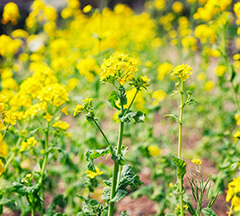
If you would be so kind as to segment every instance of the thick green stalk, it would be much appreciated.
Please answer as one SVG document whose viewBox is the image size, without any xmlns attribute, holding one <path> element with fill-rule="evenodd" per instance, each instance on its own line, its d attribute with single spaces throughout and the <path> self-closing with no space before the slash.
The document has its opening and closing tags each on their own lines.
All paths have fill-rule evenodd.
<svg viewBox="0 0 240 216">
<path fill-rule="evenodd" d="M 39 185 L 41 190 L 40 194 L 41 192 L 41 197 L 43 201 L 42 207 L 41 210 L 41 215 L 43 215 L 44 209 L 44 193 L 43 180 L 46 168 L 47 162 L 48 162 L 48 158 L 49 152 L 48 154 L 49 141 L 49 137 L 48 139 L 49 133 L 49 122 L 46 130 L 45 133 L 45 144 L 44 148 L 45 152 L 43 163 L 41 169 L 41 174 L 38 184 L 39 182 Z"/>
<path fill-rule="evenodd" d="M 112 183 L 111 194 L 110 199 L 113 199 L 115 195 L 117 183 L 118 174 L 119 170 L 119 163 L 115 161 L 114 163 L 114 167 L 113 174 Z M 120 125 L 119 130 L 119 134 L 117 148 L 117 155 L 121 154 L 122 141 L 123 135 L 124 126 L 124 122 L 121 122 Z M 114 204 L 114 202 L 111 202 L 109 206 L 108 215 L 109 216 L 113 216 Z"/>
<path fill-rule="evenodd" d="M 183 102 L 184 104 L 183 99 L 183 80 L 181 80 L 180 87 L 180 115 L 179 120 L 180 120 L 179 124 L 179 128 L 178 145 L 178 158 L 181 159 L 181 152 L 182 136 L 182 127 L 183 111 Z M 183 179 L 181 176 L 179 180 L 180 186 L 180 208 L 181 216 L 184 216 L 183 203 Z"/>
</svg>

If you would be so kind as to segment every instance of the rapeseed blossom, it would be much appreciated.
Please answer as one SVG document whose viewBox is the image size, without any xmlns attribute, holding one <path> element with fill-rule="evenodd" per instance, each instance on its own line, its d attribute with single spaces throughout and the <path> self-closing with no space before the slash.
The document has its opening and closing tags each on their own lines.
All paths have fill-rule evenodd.
<svg viewBox="0 0 240 216">
<path fill-rule="evenodd" d="M 4 165 L 1 159 L 0 160 L 0 177 L 5 170 L 4 167 Z"/>
<path fill-rule="evenodd" d="M 101 69 L 100 80 L 103 82 L 109 82 L 113 84 L 117 81 L 120 85 L 122 85 L 132 80 L 137 70 L 137 65 L 138 61 L 136 59 L 132 58 L 131 59 L 128 55 L 121 53 L 115 53 L 107 59 L 104 59 L 103 64 L 102 62 Z"/>
<path fill-rule="evenodd" d="M 173 73 L 172 71 L 171 76 L 177 75 L 176 76 L 180 77 L 183 82 L 190 77 L 188 76 L 192 74 L 192 68 L 186 64 L 185 65 L 183 64 L 181 65 L 179 65 L 173 69 Z"/>
<path fill-rule="evenodd" d="M 14 25 L 18 24 L 17 23 L 17 19 L 18 20 L 20 16 L 19 11 L 17 4 L 13 2 L 10 2 L 8 3 L 4 6 L 3 13 L 2 23 L 4 24 L 8 24 L 6 23 L 10 22 Z"/>
<path fill-rule="evenodd" d="M 64 130 L 68 130 L 70 126 L 68 123 L 60 120 L 56 122 L 55 122 L 52 126 L 56 128 L 58 128 Z"/>
<path fill-rule="evenodd" d="M 75 109 L 74 108 L 74 112 L 73 116 L 75 116 L 82 112 L 89 113 L 87 112 L 91 112 L 93 111 L 92 102 L 93 99 L 91 98 L 86 98 L 83 100 L 81 101 L 85 104 L 81 105 L 77 105 Z"/>
<path fill-rule="evenodd" d="M 240 175 L 238 178 L 234 178 L 233 181 L 228 184 L 227 196 L 226 197 L 226 202 L 229 202 L 231 199 L 231 204 L 233 205 L 233 209 L 235 212 L 240 211 L 240 198 L 238 194 L 240 193 Z"/>
<path fill-rule="evenodd" d="M 148 148 L 149 155 L 155 157 L 159 156 L 161 153 L 161 149 L 156 145 L 149 145 Z"/>
<path fill-rule="evenodd" d="M 101 172 L 100 169 L 97 167 L 95 167 L 95 172 L 93 171 L 87 170 L 89 171 L 84 172 L 88 175 L 85 175 L 89 178 L 94 179 L 95 177 L 103 174 L 102 170 Z"/>
<path fill-rule="evenodd" d="M 158 80 L 163 80 L 164 76 L 169 74 L 172 70 L 173 69 L 173 65 L 167 62 L 164 62 L 166 63 L 161 63 L 163 64 L 159 65 L 158 70 Z"/>
<path fill-rule="evenodd" d="M 37 139 L 36 141 L 35 137 L 31 137 L 27 139 L 27 140 L 22 142 L 21 145 L 20 152 L 22 152 L 28 149 L 34 147 L 37 143 Z"/>
<path fill-rule="evenodd" d="M 197 166 L 201 166 L 202 162 L 202 160 L 200 159 L 192 159 L 191 162 Z"/>
<path fill-rule="evenodd" d="M 167 95 L 163 90 L 159 89 L 160 90 L 157 90 L 152 93 L 152 97 L 154 100 L 152 104 L 155 106 L 159 104 L 159 102 L 163 101 L 166 97 Z"/>
</svg>

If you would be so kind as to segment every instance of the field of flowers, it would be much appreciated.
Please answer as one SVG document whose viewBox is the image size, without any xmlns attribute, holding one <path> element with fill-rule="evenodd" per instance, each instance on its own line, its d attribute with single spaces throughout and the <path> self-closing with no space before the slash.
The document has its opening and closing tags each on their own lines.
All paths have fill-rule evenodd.
<svg viewBox="0 0 240 216">
<path fill-rule="evenodd" d="M 229 0 L 150 0 L 145 2 L 144 9 L 138 12 L 123 4 L 118 4 L 112 9 L 106 7 L 107 1 L 95 1 L 95 4 L 83 6 L 78 0 L 67 0 L 64 8 L 57 10 L 45 0 L 33 0 L 26 19 L 16 3 L 10 1 L 5 4 L 1 16 L 1 28 L 4 32 L 0 36 L 0 215 L 7 216 L 76 216 L 149 216 L 154 215 L 181 216 L 185 215 L 200 216 L 240 215 L 240 36 L 240 2 Z M 24 26 L 18 27 L 20 22 L 24 22 Z"/>
</svg>

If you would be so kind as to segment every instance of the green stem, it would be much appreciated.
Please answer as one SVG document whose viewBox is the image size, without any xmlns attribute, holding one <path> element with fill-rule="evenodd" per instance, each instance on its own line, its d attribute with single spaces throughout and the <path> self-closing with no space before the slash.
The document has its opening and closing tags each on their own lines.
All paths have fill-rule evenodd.
<svg viewBox="0 0 240 216">
<path fill-rule="evenodd" d="M 231 206 L 228 213 L 228 216 L 231 216 L 233 212 L 233 203 L 231 203 Z M 236 196 L 235 194 L 234 197 Z"/>
<path fill-rule="evenodd" d="M 181 159 L 181 152 L 182 136 L 182 127 L 183 111 L 183 102 L 184 104 L 183 99 L 183 80 L 181 80 L 180 87 L 180 96 L 181 100 L 179 101 L 181 102 L 180 105 L 180 117 L 179 128 L 178 145 L 178 158 Z M 181 177 L 179 178 L 180 186 L 180 208 L 181 216 L 184 216 L 183 203 L 183 178 Z"/>
<path fill-rule="evenodd" d="M 112 180 L 112 184 L 110 200 L 114 198 L 116 190 L 118 176 L 119 170 L 119 163 L 115 161 L 114 164 L 113 176 Z M 121 154 L 122 152 L 121 153 L 122 142 L 124 126 L 124 122 L 121 122 L 120 125 L 119 130 L 119 134 L 117 148 L 117 155 Z M 114 202 L 110 202 L 109 206 L 108 215 L 109 216 L 113 216 L 114 206 Z M 122 113 L 123 111 L 123 106 L 122 108 Z"/>
<path fill-rule="evenodd" d="M 43 215 L 44 209 L 44 193 L 43 180 L 46 168 L 47 163 L 48 161 L 48 157 L 49 153 L 48 152 L 49 140 L 48 135 L 49 137 L 49 122 L 46 130 L 45 133 L 45 144 L 44 142 L 45 146 L 45 153 L 43 163 L 41 169 L 41 174 L 38 184 L 39 182 L 39 184 L 41 191 L 41 197 L 43 201 L 41 209 L 41 213 L 43 213 L 40 215 Z"/>
<path fill-rule="evenodd" d="M 93 121 L 96 126 L 99 130 L 104 138 L 106 142 L 109 147 L 112 146 L 109 142 L 105 134 L 99 125 L 93 117 Z"/>
<path fill-rule="evenodd" d="M 32 204 L 31 215 L 31 216 L 35 216 L 35 209 L 34 204 Z"/>
</svg>

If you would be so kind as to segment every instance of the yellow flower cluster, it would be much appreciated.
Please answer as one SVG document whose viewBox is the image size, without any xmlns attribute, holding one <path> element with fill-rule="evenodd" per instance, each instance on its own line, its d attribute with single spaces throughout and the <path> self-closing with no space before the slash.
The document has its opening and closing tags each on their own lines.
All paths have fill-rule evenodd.
<svg viewBox="0 0 240 216">
<path fill-rule="evenodd" d="M 197 166 L 201 166 L 202 162 L 202 160 L 198 159 L 192 159 L 191 162 Z"/>
<path fill-rule="evenodd" d="M 92 57 L 88 57 L 88 58 L 83 59 L 78 62 L 76 66 L 79 71 L 80 74 L 84 76 L 88 79 L 88 81 L 92 83 L 94 81 L 94 77 L 100 73 L 100 69 L 98 65 L 97 64 L 96 60 Z"/>
<path fill-rule="evenodd" d="M 180 77 L 183 82 L 190 77 L 188 76 L 192 74 L 192 68 L 186 64 L 185 65 L 183 64 L 184 65 L 179 65 L 173 69 L 173 73 L 172 71 L 171 76 L 177 75 L 176 76 Z"/>
<path fill-rule="evenodd" d="M 70 126 L 68 123 L 60 120 L 56 122 L 51 126 L 64 130 L 68 130 Z"/>
<path fill-rule="evenodd" d="M 160 90 L 157 90 L 152 93 L 152 97 L 154 100 L 152 104 L 155 106 L 156 106 L 160 103 L 159 102 L 163 101 L 166 97 L 167 95 L 163 90 L 159 89 Z"/>
<path fill-rule="evenodd" d="M 17 4 L 14 3 L 14 2 L 10 2 L 8 3 L 4 6 L 3 13 L 2 23 L 4 24 L 8 24 L 6 23 L 10 22 L 14 25 L 18 24 L 17 23 L 17 19 L 18 20 L 20 16 L 19 11 Z"/>
<path fill-rule="evenodd" d="M 88 174 L 86 176 L 89 178 L 94 179 L 95 177 L 103 174 L 102 170 L 101 172 L 100 169 L 97 167 L 95 167 L 95 171 L 97 172 L 94 172 L 89 170 L 84 173 Z"/>
<path fill-rule="evenodd" d="M 161 153 L 161 149 L 156 145 L 149 145 L 148 148 L 149 155 L 155 157 L 159 156 Z"/>
<path fill-rule="evenodd" d="M 2 157 L 6 158 L 8 154 L 8 146 L 3 140 L 2 134 L 0 132 L 0 157 Z"/>
<path fill-rule="evenodd" d="M 26 26 L 30 29 L 34 27 L 38 22 L 41 23 L 47 23 L 47 25 L 51 24 L 51 28 L 55 26 L 55 23 L 54 23 L 57 18 L 57 13 L 56 9 L 49 5 L 44 3 L 42 0 L 35 0 L 32 5 L 31 7 L 32 11 L 29 15 L 26 20 Z"/>
<path fill-rule="evenodd" d="M 35 146 L 37 143 L 37 139 L 36 141 L 35 137 L 32 137 L 28 138 L 25 142 L 24 140 L 21 144 L 20 152 L 26 151 L 26 150 L 31 148 Z"/>
<path fill-rule="evenodd" d="M 158 80 L 163 80 L 165 76 L 166 75 L 167 75 L 171 72 L 173 68 L 172 64 L 168 63 L 168 62 L 164 63 L 163 62 L 160 66 L 159 64 L 158 71 Z"/>
<path fill-rule="evenodd" d="M 100 80 L 104 82 L 109 82 L 114 84 L 116 80 L 117 81 L 118 81 L 120 85 L 122 85 L 132 80 L 137 70 L 137 60 L 133 58 L 131 58 L 127 55 L 122 53 L 115 53 L 107 59 L 104 59 L 103 64 L 102 62 L 101 69 Z"/>
<path fill-rule="evenodd" d="M 69 101 L 68 94 L 66 90 L 62 85 L 58 83 L 53 83 L 55 84 L 48 85 L 42 88 L 37 98 L 42 102 L 48 102 L 53 104 L 54 105 L 59 107 L 67 101 Z"/>
<path fill-rule="evenodd" d="M 6 57 L 4 56 L 14 55 L 19 49 L 22 44 L 22 41 L 18 39 L 13 39 L 10 37 L 6 35 L 2 34 L 1 36 L 0 34 L 0 55 Z M 7 43 L 7 47 L 6 45 Z"/>
<path fill-rule="evenodd" d="M 234 178 L 233 181 L 228 184 L 228 188 L 227 193 L 226 200 L 228 203 L 231 199 L 231 204 L 233 205 L 233 209 L 235 212 L 240 211 L 240 199 L 239 195 L 240 191 L 240 175 L 238 178 Z"/>
<path fill-rule="evenodd" d="M 231 5 L 232 1 L 233 0 L 220 0 L 222 1 L 216 0 L 208 0 L 204 6 L 199 8 L 198 8 L 197 12 L 193 16 L 195 20 L 201 19 L 205 21 L 210 21 L 213 17 L 215 15 L 219 13 L 220 12 L 224 11 L 227 7 Z"/>
<path fill-rule="evenodd" d="M 4 167 L 4 165 L 1 159 L 0 160 L 0 177 L 5 170 Z"/>
<path fill-rule="evenodd" d="M 85 104 L 81 105 L 77 105 L 75 109 L 74 108 L 74 112 L 73 116 L 75 116 L 84 111 L 85 112 L 87 113 L 92 110 L 92 98 L 86 98 L 83 100 L 81 101 Z"/>
</svg>

